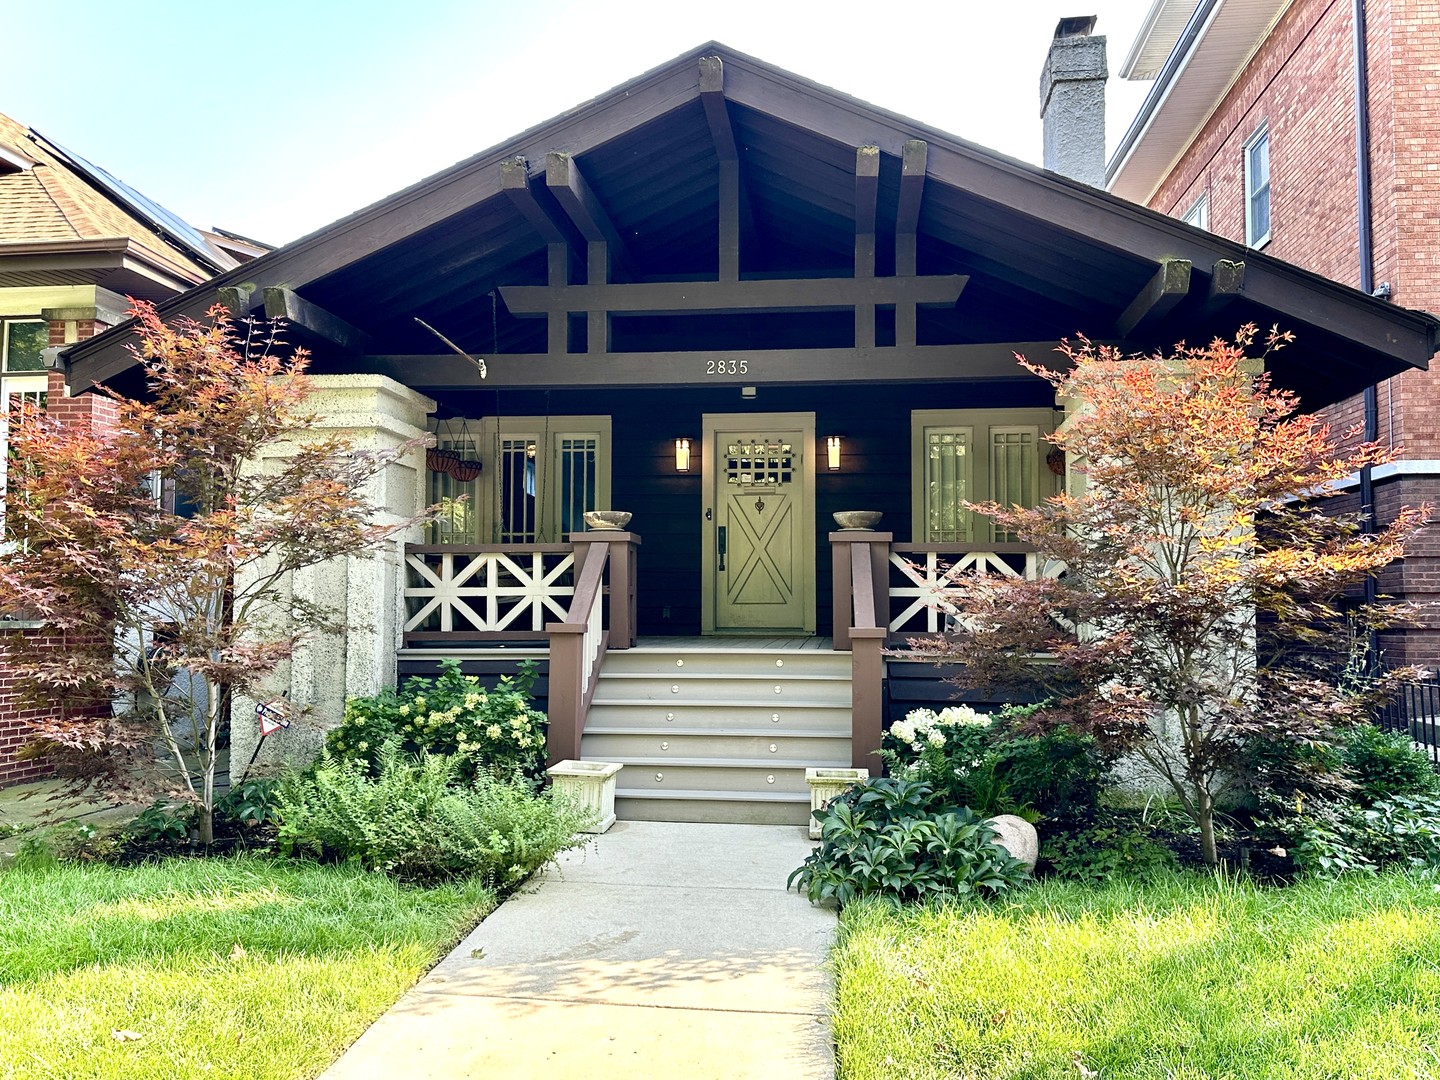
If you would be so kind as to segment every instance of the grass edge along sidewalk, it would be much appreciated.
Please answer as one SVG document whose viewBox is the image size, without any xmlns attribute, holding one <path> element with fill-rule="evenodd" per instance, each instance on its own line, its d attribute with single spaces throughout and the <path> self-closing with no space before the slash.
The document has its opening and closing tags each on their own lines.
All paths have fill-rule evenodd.
<svg viewBox="0 0 1440 1080">
<path fill-rule="evenodd" d="M 1440 897 L 1433 883 L 1394 872 L 1268 889 L 1220 875 L 1176 874 L 1147 884 L 1120 880 L 1100 888 L 1057 881 L 1018 891 L 993 904 L 956 903 L 900 908 L 879 901 L 847 907 L 833 959 L 837 982 L 836 1040 L 839 1075 L 849 1080 L 958 1077 L 980 1080 L 1100 1077 L 1104 1080 L 1291 1078 L 1440 1077 Z"/>
<path fill-rule="evenodd" d="M 316 1075 L 496 905 L 494 893 L 474 882 L 423 889 L 401 886 L 383 875 L 342 867 L 238 857 L 205 860 L 175 859 L 129 868 L 73 864 L 0 873 L 0 1077 L 128 1078 L 209 1075 L 291 1079 Z"/>
</svg>

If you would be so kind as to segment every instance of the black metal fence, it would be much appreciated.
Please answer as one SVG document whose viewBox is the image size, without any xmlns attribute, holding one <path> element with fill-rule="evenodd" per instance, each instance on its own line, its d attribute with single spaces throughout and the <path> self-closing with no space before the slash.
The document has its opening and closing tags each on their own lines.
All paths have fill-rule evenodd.
<svg viewBox="0 0 1440 1080">
<path fill-rule="evenodd" d="M 1440 768 L 1440 677 L 1403 684 L 1393 698 L 1379 711 L 1378 722 L 1383 729 L 1406 734 L 1429 753 L 1432 760 Z"/>
</svg>

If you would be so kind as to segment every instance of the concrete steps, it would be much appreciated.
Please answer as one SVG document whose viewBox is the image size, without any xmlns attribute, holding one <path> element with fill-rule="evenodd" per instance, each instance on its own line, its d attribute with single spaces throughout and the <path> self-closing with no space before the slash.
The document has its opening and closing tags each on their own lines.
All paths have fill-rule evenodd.
<svg viewBox="0 0 1440 1080">
<path fill-rule="evenodd" d="M 850 656 L 812 649 L 694 648 L 692 644 L 682 648 L 649 647 L 606 654 L 582 740 L 582 757 L 625 764 L 617 782 L 616 814 L 620 819 L 802 825 L 809 820 L 809 794 L 804 774 L 807 767 L 844 767 L 850 764 Z"/>
</svg>

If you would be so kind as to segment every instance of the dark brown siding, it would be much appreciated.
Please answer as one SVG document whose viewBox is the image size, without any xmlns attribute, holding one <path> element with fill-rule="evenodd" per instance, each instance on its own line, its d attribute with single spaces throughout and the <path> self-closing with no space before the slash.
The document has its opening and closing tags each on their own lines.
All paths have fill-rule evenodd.
<svg viewBox="0 0 1440 1080">
<path fill-rule="evenodd" d="M 608 414 L 613 418 L 612 507 L 633 512 L 630 528 L 640 536 L 638 619 L 640 635 L 699 635 L 701 624 L 701 551 L 704 510 L 700 461 L 703 415 L 709 413 L 815 412 L 817 442 L 834 433 L 844 437 L 841 471 L 831 474 L 817 455 L 816 511 L 817 561 L 817 633 L 832 634 L 829 534 L 834 511 L 864 509 L 884 512 L 880 528 L 907 542 L 911 537 L 910 414 L 913 409 L 1048 407 L 1054 400 L 1048 387 L 1038 379 L 988 384 L 877 385 L 865 387 L 760 387 L 756 399 L 741 399 L 740 377 L 713 388 L 640 389 L 600 394 L 563 391 L 499 394 L 501 415 Z M 496 410 L 497 394 L 448 395 L 445 404 L 475 419 Z M 674 439 L 689 436 L 695 449 L 690 474 L 674 471 Z"/>
</svg>

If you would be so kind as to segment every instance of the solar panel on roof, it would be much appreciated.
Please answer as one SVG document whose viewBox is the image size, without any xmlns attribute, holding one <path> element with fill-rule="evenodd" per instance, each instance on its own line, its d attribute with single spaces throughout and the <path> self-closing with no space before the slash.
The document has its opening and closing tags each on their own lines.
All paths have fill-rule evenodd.
<svg viewBox="0 0 1440 1080">
<path fill-rule="evenodd" d="M 212 269 L 221 269 L 203 236 L 186 221 L 100 167 L 32 130 L 32 134 L 43 141 L 54 152 L 66 159 L 69 165 L 153 227 L 162 232 Z"/>
</svg>

